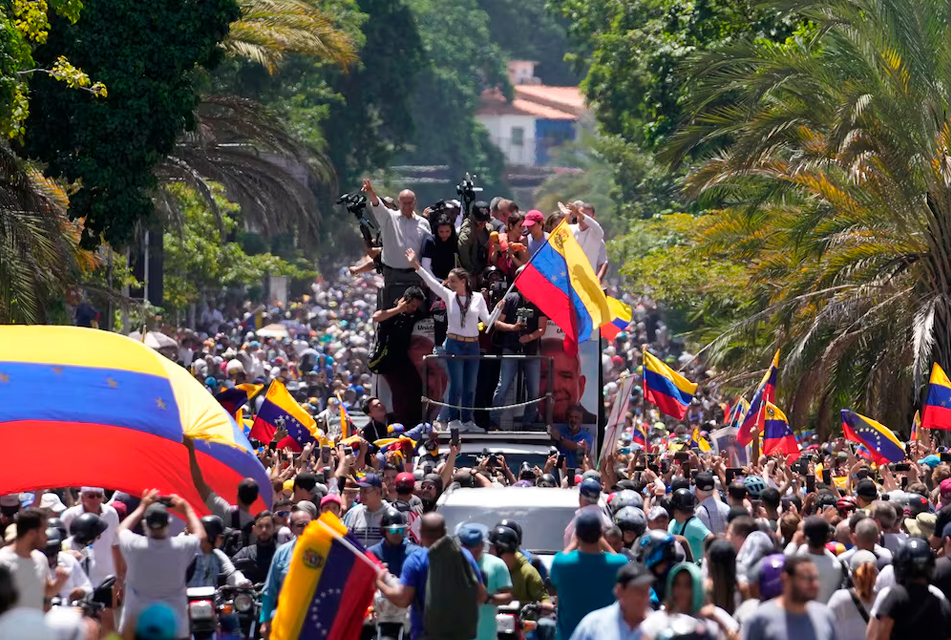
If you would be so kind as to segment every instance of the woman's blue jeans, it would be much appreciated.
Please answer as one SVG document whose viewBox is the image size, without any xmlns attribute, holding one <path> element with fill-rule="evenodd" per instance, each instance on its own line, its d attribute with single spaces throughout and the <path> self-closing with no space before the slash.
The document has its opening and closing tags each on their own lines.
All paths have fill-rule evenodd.
<svg viewBox="0 0 951 640">
<path fill-rule="evenodd" d="M 445 351 L 448 356 L 447 363 L 449 378 L 449 389 L 446 404 L 467 407 L 461 411 L 455 408 L 449 407 L 444 408 L 445 412 L 440 412 L 439 419 L 447 421 L 459 419 L 463 422 L 471 421 L 473 417 L 472 409 L 476 387 L 479 367 L 479 359 L 461 359 L 450 357 L 455 355 L 464 356 L 480 356 L 479 342 L 466 342 L 447 337 L 445 343 Z"/>
</svg>

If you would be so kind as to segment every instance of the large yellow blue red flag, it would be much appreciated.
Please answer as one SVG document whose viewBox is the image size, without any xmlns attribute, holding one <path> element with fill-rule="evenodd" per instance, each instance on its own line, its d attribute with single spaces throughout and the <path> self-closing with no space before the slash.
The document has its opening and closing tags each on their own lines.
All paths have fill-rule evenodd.
<svg viewBox="0 0 951 640">
<path fill-rule="evenodd" d="M 605 295 L 590 262 L 569 228 L 567 222 L 563 221 L 551 232 L 548 240 L 532 257 L 530 261 L 516 278 L 514 283 L 526 298 L 536 305 L 548 319 L 564 331 L 566 348 L 576 350 L 578 343 L 588 340 L 595 330 L 611 320 L 612 315 Z"/>
<path fill-rule="evenodd" d="M 225 389 L 214 396 L 224 408 L 233 416 L 237 416 L 237 410 L 245 404 L 262 390 L 265 385 L 259 384 L 243 383 L 229 389 Z"/>
<path fill-rule="evenodd" d="M 931 429 L 951 429 L 951 382 L 939 364 L 934 363 L 929 384 L 928 393 L 922 412 L 921 427 Z"/>
<path fill-rule="evenodd" d="M 687 409 L 696 391 L 698 385 L 691 382 L 668 366 L 655 356 L 645 350 L 643 354 L 644 368 L 643 386 L 645 399 L 653 403 L 664 413 L 678 419 L 682 419 L 686 415 Z"/>
<path fill-rule="evenodd" d="M 284 427 L 289 435 L 276 445 L 280 448 L 287 446 L 299 452 L 306 443 L 314 441 L 316 422 L 298 403 L 278 379 L 271 382 L 264 400 L 256 416 L 250 432 L 251 437 L 266 443 L 271 441 L 279 427 Z"/>
<path fill-rule="evenodd" d="M 318 520 L 310 523 L 296 542 L 289 569 L 281 589 L 276 612 L 271 624 L 270 640 L 355 640 L 359 639 L 365 613 L 372 599 L 378 570 L 374 568 L 373 559 L 356 539 L 350 535 L 340 520 L 330 512 L 324 512 Z M 358 554 L 370 559 L 371 563 L 359 558 Z"/>
<path fill-rule="evenodd" d="M 749 406 L 742 419 L 738 430 L 737 441 L 741 445 L 745 446 L 751 442 L 756 434 L 764 427 L 764 417 L 766 402 L 775 402 L 775 393 L 777 382 L 780 351 L 777 350 L 769 368 L 764 376 L 751 401 Z"/>
<path fill-rule="evenodd" d="M 607 296 L 607 302 L 611 313 L 609 322 L 601 326 L 601 335 L 607 340 L 614 340 L 619 333 L 626 330 L 632 319 L 633 315 L 631 307 L 613 297 Z"/>
<path fill-rule="evenodd" d="M 798 458 L 801 452 L 798 440 L 794 434 L 784 413 L 771 402 L 767 402 L 764 411 L 764 423 L 763 454 L 770 455 L 778 453 L 788 456 L 795 456 L 791 459 L 787 458 L 787 463 Z"/>
<path fill-rule="evenodd" d="M 901 443 L 892 431 L 883 425 L 869 418 L 848 410 L 842 409 L 841 414 L 843 425 L 843 434 L 847 440 L 850 440 L 866 447 L 876 464 L 885 464 L 889 462 L 899 462 L 905 458 L 905 450 Z"/>
</svg>

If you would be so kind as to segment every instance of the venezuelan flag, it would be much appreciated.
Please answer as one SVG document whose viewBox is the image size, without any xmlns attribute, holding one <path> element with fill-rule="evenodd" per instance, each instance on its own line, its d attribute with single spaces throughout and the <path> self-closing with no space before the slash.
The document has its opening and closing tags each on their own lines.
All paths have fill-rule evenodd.
<svg viewBox="0 0 951 640">
<path fill-rule="evenodd" d="M 614 340 L 620 332 L 625 331 L 630 323 L 633 315 L 631 307 L 612 297 L 607 297 L 607 301 L 611 316 L 611 321 L 601 326 L 601 335 L 607 340 Z"/>
<path fill-rule="evenodd" d="M 920 415 L 917 410 L 914 416 L 910 434 L 910 442 L 918 442 L 919 438 L 918 429 L 921 423 Z"/>
<path fill-rule="evenodd" d="M 876 463 L 883 464 L 890 462 L 899 462 L 905 458 L 905 451 L 902 445 L 893 432 L 883 425 L 869 418 L 848 410 L 842 409 L 841 414 L 843 425 L 843 433 L 846 439 L 865 446 Z"/>
<path fill-rule="evenodd" d="M 766 403 L 775 401 L 775 391 L 777 382 L 780 351 L 778 349 L 769 367 L 754 395 L 738 429 L 737 442 L 744 447 L 751 442 L 756 434 L 764 427 L 764 411 Z"/>
<path fill-rule="evenodd" d="M 699 427 L 695 427 L 690 439 L 689 446 L 691 448 L 698 448 L 702 452 L 706 452 L 711 450 L 711 447 L 707 440 L 700 435 Z"/>
<path fill-rule="evenodd" d="M 377 572 L 372 563 L 373 559 L 356 539 L 347 534 L 347 529 L 338 518 L 327 511 L 317 521 L 311 522 L 296 542 L 288 573 L 282 586 L 270 634 L 271 640 L 353 640 L 359 637 L 365 613 L 372 600 Z M 369 558 L 371 562 L 363 561 L 357 554 Z"/>
<path fill-rule="evenodd" d="M 313 441 L 316 422 L 308 413 L 304 411 L 279 380 L 273 380 L 255 419 L 250 433 L 251 437 L 266 443 L 271 441 L 279 426 L 283 426 L 288 432 L 288 437 L 277 443 L 278 448 L 290 447 L 298 452 L 306 444 Z"/>
<path fill-rule="evenodd" d="M 162 494 L 178 494 L 203 514 L 209 512 L 188 474 L 189 454 L 183 443 L 188 438 L 193 444 L 205 481 L 219 495 L 233 497 L 242 478 L 255 478 L 261 489 L 261 498 L 252 508 L 253 513 L 270 507 L 272 484 L 240 427 L 198 381 L 185 370 L 142 343 L 119 334 L 85 328 L 58 326 L 1 326 L 0 331 L 0 422 L 5 450 L 20 453 L 7 455 L 0 467 L 0 490 L 5 493 L 69 486 L 95 485 L 139 495 L 146 489 L 157 488 Z M 36 464 L 34 453 L 42 450 L 43 464 Z"/>
<path fill-rule="evenodd" d="M 645 371 L 643 380 L 644 398 L 653 403 L 664 413 L 678 419 L 683 419 L 698 386 L 676 372 L 655 356 L 645 350 L 643 354 Z"/>
<path fill-rule="evenodd" d="M 264 385 L 259 384 L 243 383 L 229 389 L 225 389 L 214 396 L 218 401 L 232 416 L 236 415 L 238 409 L 243 406 L 263 389 Z"/>
<path fill-rule="evenodd" d="M 745 398 L 740 397 L 737 401 L 736 405 L 732 408 L 728 422 L 728 426 L 734 428 L 738 429 L 747 411 L 749 410 L 750 404 Z"/>
<path fill-rule="evenodd" d="M 921 426 L 928 429 L 951 429 L 951 382 L 939 364 L 934 363 L 932 371 L 926 400 L 923 409 Z"/>
<path fill-rule="evenodd" d="M 645 425 L 636 423 L 632 430 L 632 444 L 638 444 L 643 447 L 647 447 L 647 438 L 645 432 Z"/>
<path fill-rule="evenodd" d="M 612 317 L 607 299 L 587 257 L 573 236 L 566 222 L 562 222 L 551 233 L 548 240 L 535 254 L 517 277 L 514 283 L 526 298 L 536 305 L 548 319 L 564 331 L 566 346 L 576 345 L 589 339 L 593 332 Z"/>
<path fill-rule="evenodd" d="M 794 457 L 787 458 L 787 462 L 797 459 L 801 453 L 798 441 L 792 430 L 784 413 L 778 407 L 767 401 L 764 412 L 764 428 L 763 451 L 764 455 L 781 454 Z"/>
<path fill-rule="evenodd" d="M 869 449 L 863 445 L 860 444 L 856 446 L 855 454 L 858 456 L 871 462 L 875 462 L 875 457 Z"/>
</svg>

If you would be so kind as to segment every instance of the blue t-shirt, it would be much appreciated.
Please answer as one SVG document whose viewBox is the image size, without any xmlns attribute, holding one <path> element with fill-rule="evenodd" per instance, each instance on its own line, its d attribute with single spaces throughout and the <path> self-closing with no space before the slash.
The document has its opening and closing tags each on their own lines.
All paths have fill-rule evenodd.
<svg viewBox="0 0 951 640">
<path fill-rule="evenodd" d="M 418 548 L 415 552 L 408 556 L 404 561 L 400 578 L 401 584 L 415 588 L 415 595 L 411 607 L 411 636 L 414 640 L 423 636 L 424 630 L 424 624 L 425 590 L 428 577 L 429 563 L 428 548 Z M 461 548 L 462 551 L 479 580 L 484 582 L 480 569 L 474 558 L 467 549 Z"/>
<path fill-rule="evenodd" d="M 368 548 L 368 551 L 381 561 L 387 564 L 388 571 L 395 576 L 401 576 L 403 567 L 405 561 L 412 553 L 421 548 L 417 545 L 404 538 L 401 546 L 392 546 L 388 544 L 385 539 L 374 545 Z"/>
<path fill-rule="evenodd" d="M 569 553 L 557 553 L 553 559 L 551 569 L 551 581 L 558 593 L 557 626 L 557 640 L 568 640 L 579 623 L 588 613 L 610 605 L 616 600 L 613 591 L 618 570 L 628 562 L 624 555 L 603 553 L 591 554 L 576 550 Z"/>
<path fill-rule="evenodd" d="M 593 451 L 594 441 L 593 436 L 583 428 L 577 434 L 571 434 L 568 430 L 567 425 L 559 428 L 559 432 L 562 438 L 566 439 L 575 443 L 586 442 L 588 451 Z M 565 454 L 566 468 L 578 468 L 580 465 L 577 450 L 571 450 L 559 447 L 560 453 Z"/>
</svg>

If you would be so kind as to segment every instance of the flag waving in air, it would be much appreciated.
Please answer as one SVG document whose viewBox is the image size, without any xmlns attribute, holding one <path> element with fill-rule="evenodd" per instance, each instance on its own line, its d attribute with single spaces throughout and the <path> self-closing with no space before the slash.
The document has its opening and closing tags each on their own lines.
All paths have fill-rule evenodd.
<svg viewBox="0 0 951 640">
<path fill-rule="evenodd" d="M 929 429 L 946 429 L 951 430 L 951 382 L 940 365 L 934 362 L 927 394 L 922 414 L 921 427 Z"/>
<path fill-rule="evenodd" d="M 744 446 L 750 443 L 756 434 L 762 430 L 766 403 L 774 401 L 778 375 L 779 357 L 780 353 L 778 349 L 770 366 L 754 395 L 738 429 L 737 442 Z"/>
<path fill-rule="evenodd" d="M 686 414 L 688 407 L 696 391 L 698 385 L 691 382 L 668 366 L 646 349 L 643 353 L 644 373 L 643 383 L 645 400 L 652 402 L 664 413 L 678 419 L 683 419 Z"/>
<path fill-rule="evenodd" d="M 709 443 L 700 433 L 699 427 L 695 427 L 688 446 L 691 448 L 697 447 L 702 452 L 710 451 L 712 448 Z"/>
<path fill-rule="evenodd" d="M 919 442 L 919 434 L 918 430 L 921 423 L 920 414 L 917 410 L 913 419 L 909 441 L 912 442 Z"/>
<path fill-rule="evenodd" d="M 620 332 L 625 331 L 630 323 L 633 315 L 631 307 L 616 299 L 610 296 L 606 298 L 610 312 L 610 321 L 601 327 L 601 335 L 607 340 L 614 340 Z"/>
<path fill-rule="evenodd" d="M 843 422 L 843 434 L 846 439 L 857 443 L 866 447 L 876 464 L 885 464 L 889 462 L 899 462 L 905 458 L 905 450 L 898 438 L 885 426 L 869 418 L 848 410 L 842 409 L 841 414 Z"/>
<path fill-rule="evenodd" d="M 215 397 L 219 402 L 232 416 L 236 416 L 237 410 L 243 406 L 263 389 L 264 385 L 260 384 L 243 383 L 239 384 L 232 388 L 226 389 L 215 395 Z"/>
<path fill-rule="evenodd" d="M 745 398 L 740 397 L 732 409 L 728 421 L 728 426 L 734 428 L 738 429 L 747 411 L 749 410 L 750 404 Z"/>
<path fill-rule="evenodd" d="M 286 445 L 299 452 L 306 443 L 314 441 L 313 434 L 316 428 L 316 422 L 298 403 L 279 380 L 273 380 L 251 428 L 250 436 L 262 442 L 269 443 L 279 428 L 283 427 L 289 435 L 277 444 L 278 448 L 283 449 Z"/>
<path fill-rule="evenodd" d="M 791 459 L 787 458 L 788 463 L 800 456 L 800 447 L 784 413 L 778 407 L 767 401 L 764 411 L 764 423 L 763 454 L 770 455 L 778 453 L 788 456 L 795 456 Z"/>
<path fill-rule="evenodd" d="M 589 339 L 595 330 L 613 318 L 606 297 L 588 259 L 569 228 L 567 222 L 563 220 L 551 233 L 547 242 L 538 250 L 516 278 L 514 283 L 526 298 L 536 305 L 550 320 L 564 331 L 566 349 L 576 353 L 578 344 Z"/>
</svg>

